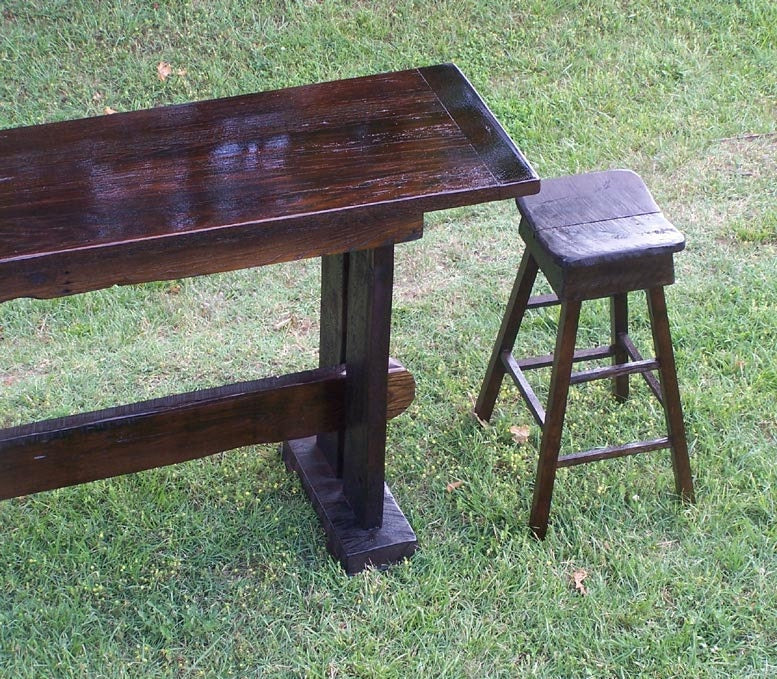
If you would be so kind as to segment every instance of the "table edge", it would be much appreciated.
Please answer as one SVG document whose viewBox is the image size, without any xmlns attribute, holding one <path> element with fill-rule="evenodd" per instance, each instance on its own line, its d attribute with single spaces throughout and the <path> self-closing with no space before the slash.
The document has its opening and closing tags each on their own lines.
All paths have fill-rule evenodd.
<svg viewBox="0 0 777 679">
<path fill-rule="evenodd" d="M 491 172 L 495 180 L 503 184 L 518 183 L 540 179 L 536 172 L 505 130 L 472 84 L 454 62 L 425 67 L 418 69 L 419 75 L 424 79 L 453 120 L 468 139 L 481 160 Z M 520 167 L 524 167 L 529 174 L 516 172 Z"/>
</svg>

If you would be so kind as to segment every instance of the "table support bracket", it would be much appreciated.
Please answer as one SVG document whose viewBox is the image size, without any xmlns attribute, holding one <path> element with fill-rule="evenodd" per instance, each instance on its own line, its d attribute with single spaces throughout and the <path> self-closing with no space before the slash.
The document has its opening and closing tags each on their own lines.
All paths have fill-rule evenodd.
<svg viewBox="0 0 777 679">
<path fill-rule="evenodd" d="M 415 534 L 395 500 L 387 485 L 383 483 L 383 520 L 382 527 L 363 529 L 343 492 L 343 480 L 333 475 L 325 454 L 316 446 L 316 436 L 285 442 L 282 447 L 282 457 L 288 469 L 297 473 L 326 533 L 328 551 L 338 560 L 349 575 L 355 574 L 368 566 L 383 567 L 410 557 L 418 548 Z"/>
</svg>

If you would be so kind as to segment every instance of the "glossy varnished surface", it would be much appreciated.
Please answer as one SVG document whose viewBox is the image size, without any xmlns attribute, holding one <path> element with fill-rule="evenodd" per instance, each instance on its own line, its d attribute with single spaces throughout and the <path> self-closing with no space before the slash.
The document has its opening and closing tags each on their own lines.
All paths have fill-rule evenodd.
<svg viewBox="0 0 777 679">
<path fill-rule="evenodd" d="M 0 498 L 59 487 L 182 461 L 253 443 L 310 436 L 284 445 L 285 462 L 299 473 L 324 524 L 332 550 L 349 572 L 407 557 L 416 549 L 415 536 L 384 483 L 385 420 L 405 408 L 414 395 L 411 375 L 388 361 L 394 244 L 420 237 L 426 211 L 526 195 L 540 189 L 537 177 L 468 82 L 454 66 L 446 65 L 239 97 L 0 132 L 0 301 L 22 296 L 56 297 L 109 286 L 198 275 L 323 255 L 321 363 L 317 370 L 241 385 L 234 385 L 0 431 Z"/>
<path fill-rule="evenodd" d="M 378 234 L 360 238 L 360 229 L 369 230 L 368 222 L 408 215 L 386 240 L 397 241 L 419 236 L 418 220 L 425 211 L 521 195 L 536 191 L 540 185 L 534 173 L 456 66 L 446 65 L 110 116 L 0 131 L 0 266 L 84 249 L 156 247 L 175 262 L 188 243 L 202 249 L 211 237 L 228 254 L 239 249 L 244 235 L 259 264 L 376 245 Z M 25 275 L 32 285 L 43 276 L 51 279 L 51 295 L 78 292 L 84 285 L 68 288 L 68 279 L 51 272 L 36 273 L 26 262 Z M 194 274 L 250 265 L 251 261 L 191 265 L 189 250 L 185 268 Z M 305 231 L 305 244 L 284 248 L 289 231 Z M 150 271 L 142 276 L 148 280 L 165 272 Z M 275 250 L 263 258 L 264 245 Z M 228 229 L 232 238 L 213 232 Z M 270 242 L 260 243 L 265 231 Z M 338 233 L 325 231 L 334 224 Z"/>
</svg>

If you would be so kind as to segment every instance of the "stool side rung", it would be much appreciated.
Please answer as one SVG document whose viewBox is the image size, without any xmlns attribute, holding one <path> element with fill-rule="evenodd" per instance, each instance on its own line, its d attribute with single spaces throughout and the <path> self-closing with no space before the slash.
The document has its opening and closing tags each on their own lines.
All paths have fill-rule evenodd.
<svg viewBox="0 0 777 679">
<path fill-rule="evenodd" d="M 553 306 L 560 304 L 560 301 L 557 295 L 553 293 L 548 293 L 550 294 L 539 295 L 531 297 L 528 302 L 526 308 L 531 309 Z"/>
<path fill-rule="evenodd" d="M 632 361 L 640 361 L 644 360 L 641 354 L 627 333 L 618 333 L 617 340 L 626 351 Z M 650 372 L 642 372 L 642 376 L 657 399 L 663 406 L 663 393 L 658 379 Z"/>
<path fill-rule="evenodd" d="M 502 362 L 507 372 L 512 378 L 533 416 L 540 427 L 544 427 L 545 419 L 545 411 L 532 387 L 526 379 L 521 368 L 508 349 L 501 353 Z"/>
<path fill-rule="evenodd" d="M 570 385 L 574 385 L 596 380 L 601 379 L 618 377 L 624 375 L 639 373 L 644 373 L 658 368 L 658 361 L 651 359 L 620 364 L 572 373 L 570 380 Z"/>
<path fill-rule="evenodd" d="M 557 468 L 573 466 L 585 463 L 607 459 L 632 455 L 671 447 L 671 443 L 669 437 L 661 437 L 651 440 L 634 442 L 618 446 L 599 448 L 571 454 L 559 457 L 556 464 Z"/>
<path fill-rule="evenodd" d="M 578 350 L 574 352 L 573 359 L 573 363 L 578 362 L 601 359 L 611 357 L 615 355 L 614 347 L 608 346 L 600 346 L 595 348 Z M 553 365 L 553 354 L 526 358 L 517 361 L 518 366 L 523 370 L 530 370 L 549 367 Z"/>
</svg>

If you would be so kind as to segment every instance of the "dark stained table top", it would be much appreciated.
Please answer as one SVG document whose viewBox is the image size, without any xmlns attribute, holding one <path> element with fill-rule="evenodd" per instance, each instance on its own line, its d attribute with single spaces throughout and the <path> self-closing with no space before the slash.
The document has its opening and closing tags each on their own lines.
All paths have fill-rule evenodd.
<svg viewBox="0 0 777 679">
<path fill-rule="evenodd" d="M 539 179 L 461 72 L 449 64 L 229 98 L 0 131 L 0 266 L 77 250 L 108 248 L 153 241 L 189 238 L 201 248 L 206 232 L 226 229 L 237 234 L 255 238 L 264 231 L 277 233 L 277 222 L 286 221 L 288 228 L 305 228 L 337 221 L 341 229 L 345 212 L 351 215 L 354 230 L 359 219 L 379 220 L 398 214 L 421 216 L 427 211 L 525 195 L 539 190 Z M 331 252 L 332 243 L 317 252 L 315 232 L 310 232 L 310 247 L 275 253 L 269 262 Z M 207 267 L 193 267 L 191 274 L 207 272 Z"/>
</svg>

